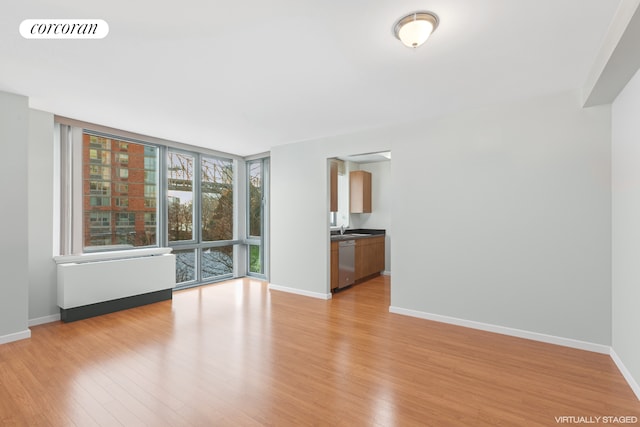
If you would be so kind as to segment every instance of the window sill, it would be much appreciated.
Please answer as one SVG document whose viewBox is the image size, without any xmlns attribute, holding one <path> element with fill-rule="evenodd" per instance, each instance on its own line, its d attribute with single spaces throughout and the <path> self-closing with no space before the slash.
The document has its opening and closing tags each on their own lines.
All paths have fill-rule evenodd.
<svg viewBox="0 0 640 427">
<path fill-rule="evenodd" d="M 172 249 L 170 248 L 143 248 L 141 249 L 136 249 L 94 253 L 89 253 L 78 255 L 68 255 L 54 256 L 53 259 L 57 264 L 74 263 L 80 263 L 111 260 L 133 258 L 162 255 L 171 253 Z"/>
</svg>

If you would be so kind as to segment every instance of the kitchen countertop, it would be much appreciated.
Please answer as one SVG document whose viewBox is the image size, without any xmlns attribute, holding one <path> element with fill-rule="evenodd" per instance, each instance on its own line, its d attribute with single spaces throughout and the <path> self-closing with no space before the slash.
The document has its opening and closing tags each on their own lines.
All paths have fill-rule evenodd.
<svg viewBox="0 0 640 427">
<path fill-rule="evenodd" d="M 331 230 L 331 241 L 354 240 L 359 239 L 363 239 L 375 237 L 385 236 L 386 231 L 382 229 L 346 229 L 343 235 L 341 235 L 339 230 Z"/>
</svg>

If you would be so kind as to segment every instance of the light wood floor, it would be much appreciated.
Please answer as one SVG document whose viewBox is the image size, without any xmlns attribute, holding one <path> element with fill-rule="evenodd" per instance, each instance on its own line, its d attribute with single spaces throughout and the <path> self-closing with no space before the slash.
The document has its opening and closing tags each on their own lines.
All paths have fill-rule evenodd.
<svg viewBox="0 0 640 427">
<path fill-rule="evenodd" d="M 389 279 L 381 277 L 339 293 L 330 302 L 267 290 L 263 282 L 245 279 L 176 292 L 173 300 L 68 324 L 56 323 L 32 327 L 32 338 L 0 346 L 0 424 L 23 426 L 138 426 L 240 426 L 244 425 L 303 426 L 410 426 L 415 425 L 450 426 L 555 426 L 558 416 L 640 416 L 640 404 L 608 356 L 452 326 L 389 313 Z"/>
</svg>

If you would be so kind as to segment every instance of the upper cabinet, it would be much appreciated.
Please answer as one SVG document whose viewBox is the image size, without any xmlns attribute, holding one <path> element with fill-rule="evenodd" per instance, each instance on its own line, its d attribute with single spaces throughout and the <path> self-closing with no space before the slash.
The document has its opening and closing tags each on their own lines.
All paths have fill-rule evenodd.
<svg viewBox="0 0 640 427">
<path fill-rule="evenodd" d="M 359 170 L 350 172 L 350 213 L 372 213 L 371 179 L 371 173 L 366 171 Z"/>
<path fill-rule="evenodd" d="M 338 212 L 338 162 L 334 160 L 330 160 L 330 212 Z"/>
</svg>

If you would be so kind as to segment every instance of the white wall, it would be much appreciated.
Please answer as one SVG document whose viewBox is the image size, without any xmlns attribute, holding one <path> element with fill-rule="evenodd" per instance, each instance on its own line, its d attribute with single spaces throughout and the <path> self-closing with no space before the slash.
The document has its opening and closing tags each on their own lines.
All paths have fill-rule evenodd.
<svg viewBox="0 0 640 427">
<path fill-rule="evenodd" d="M 637 73 L 614 102 L 612 108 L 612 153 L 613 179 L 612 188 L 613 220 L 612 246 L 613 254 L 613 312 L 612 347 L 635 380 L 636 384 L 640 383 L 640 203 L 640 72 Z M 635 392 L 640 396 L 640 388 Z"/>
<path fill-rule="evenodd" d="M 29 213 L 28 217 L 29 241 L 29 318 L 31 324 L 52 320 L 52 316 L 59 316 L 59 311 L 56 300 L 56 267 L 52 258 L 54 230 L 53 221 L 53 209 L 54 146 L 53 142 L 54 122 L 53 114 L 41 111 L 29 110 L 29 137 L 28 156 L 29 160 L 28 193 Z"/>
<path fill-rule="evenodd" d="M 0 222 L 3 226 L 0 250 L 0 270 L 2 275 L 0 281 L 0 343 L 29 337 L 28 322 L 28 251 L 27 233 L 28 193 L 27 178 L 28 158 L 27 154 L 28 136 L 28 101 L 26 97 L 0 92 L 0 150 L 3 160 L 0 169 L 0 180 L 2 187 L 2 209 L 0 209 Z"/>
<path fill-rule="evenodd" d="M 367 171 L 372 174 L 372 212 L 367 214 L 351 214 L 351 228 L 358 228 L 382 229 L 386 230 L 385 247 L 385 272 L 391 273 L 391 258 L 390 254 L 391 244 L 391 240 L 393 232 L 391 226 L 391 203 L 392 199 L 391 194 L 392 190 L 391 161 L 383 161 L 385 162 L 365 163 L 359 165 L 359 169 Z"/>
<path fill-rule="evenodd" d="M 610 185 L 610 110 L 609 106 L 581 109 L 577 92 L 532 99 L 518 104 L 485 108 L 425 123 L 414 136 L 393 145 L 394 186 L 393 219 L 394 226 L 392 306 L 605 345 L 610 345 L 611 318 Z"/>
<path fill-rule="evenodd" d="M 272 150 L 272 282 L 278 285 L 320 293 L 328 293 L 327 178 L 326 157 L 391 149 L 393 156 L 391 176 L 393 238 L 391 242 L 393 271 L 391 303 L 397 307 L 607 345 L 611 339 L 611 292 L 610 107 L 580 108 L 578 93 L 570 92 L 508 105 L 496 106 L 410 124 L 277 147 Z"/>
</svg>

